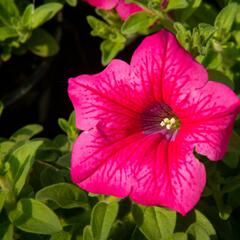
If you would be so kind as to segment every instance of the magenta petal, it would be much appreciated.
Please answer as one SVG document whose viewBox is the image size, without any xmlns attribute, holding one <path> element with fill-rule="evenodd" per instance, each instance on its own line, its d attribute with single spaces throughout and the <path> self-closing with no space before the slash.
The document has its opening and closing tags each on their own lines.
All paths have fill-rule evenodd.
<svg viewBox="0 0 240 240">
<path fill-rule="evenodd" d="M 175 112 L 179 117 L 183 123 L 192 123 L 202 121 L 200 122 L 210 119 L 214 119 L 228 115 L 231 115 L 231 119 L 233 123 L 237 113 L 239 113 L 240 107 L 240 100 L 236 94 L 227 86 L 221 83 L 210 81 L 208 81 L 206 85 L 199 89 L 194 90 L 183 99 L 180 99 L 173 104 L 173 108 Z"/>
<path fill-rule="evenodd" d="M 84 1 L 93 6 L 98 8 L 108 10 L 114 8 L 117 4 L 119 0 L 84 0 Z"/>
<path fill-rule="evenodd" d="M 208 157 L 211 160 L 218 160 L 222 159 L 227 150 L 228 145 L 232 131 L 235 118 L 237 114 L 230 114 L 220 118 L 212 119 L 205 121 L 201 123 L 193 124 L 185 124 L 180 130 L 185 133 L 185 140 L 188 144 L 193 150 L 195 147 L 196 152 L 203 155 Z"/>
<path fill-rule="evenodd" d="M 185 51 L 179 44 L 173 34 L 162 29 L 161 31 L 151 36 L 146 37 L 134 53 L 130 64 L 134 73 L 134 75 L 141 79 L 143 84 L 148 88 L 150 92 L 149 94 L 157 101 L 162 101 L 171 106 L 180 99 L 183 98 L 194 89 L 204 86 L 208 80 L 207 73 L 203 66 L 197 63 L 188 52 Z"/>
<path fill-rule="evenodd" d="M 192 149 L 184 139 L 181 134 L 178 134 L 177 140 L 168 142 L 166 140 L 158 141 L 149 148 L 144 158 L 139 158 L 137 173 L 135 177 L 136 179 L 136 184 L 131 194 L 132 199 L 141 204 L 148 205 L 161 205 L 175 210 L 184 215 L 192 209 L 199 200 L 206 182 L 206 177 L 204 165 L 195 158 L 192 152 Z"/>
<path fill-rule="evenodd" d="M 74 144 L 71 163 L 71 172 L 72 180 L 82 188 L 88 191 L 100 194 L 110 194 L 119 197 L 123 197 L 129 195 L 132 185 L 132 177 L 131 167 L 128 159 L 132 153 L 133 149 L 130 149 L 126 146 L 133 145 L 136 149 L 138 142 L 139 134 L 135 134 L 125 139 L 121 139 L 118 141 L 112 141 L 107 137 L 112 134 L 105 134 L 99 129 L 93 129 L 88 132 L 83 132 Z M 124 166 L 128 160 L 128 167 Z"/>
<path fill-rule="evenodd" d="M 142 7 L 141 9 L 138 5 L 135 4 L 125 3 L 125 0 L 119 0 L 119 2 L 116 8 L 117 11 L 120 17 L 124 20 L 125 20 L 131 15 L 137 12 L 142 11 Z"/>
<path fill-rule="evenodd" d="M 78 129 L 87 130 L 93 127 L 95 127 L 98 122 L 106 120 L 108 124 L 115 123 L 119 123 L 118 127 L 122 129 L 123 123 L 120 122 L 129 121 L 125 118 L 134 120 L 139 119 L 138 115 L 142 108 L 141 104 L 137 101 L 136 97 L 133 103 L 133 99 L 136 94 L 132 91 L 129 69 L 129 65 L 123 61 L 117 60 L 113 60 L 103 72 L 93 75 L 81 75 L 75 78 L 69 79 L 68 93 L 76 111 L 76 121 Z"/>
<path fill-rule="evenodd" d="M 196 203 L 199 199 L 205 183 L 205 170 L 203 165 L 193 156 L 192 151 L 179 136 L 175 143 L 167 141 L 158 134 L 152 135 L 145 135 L 142 133 L 136 133 L 122 139 L 112 141 L 108 136 L 112 136 L 111 131 L 104 132 L 99 128 L 82 133 L 74 145 L 73 150 L 71 168 L 72 180 L 82 188 L 88 191 L 100 194 L 108 194 L 120 197 L 130 196 L 135 201 L 141 204 L 152 205 L 162 205 L 174 209 L 183 214 L 189 211 Z"/>
</svg>

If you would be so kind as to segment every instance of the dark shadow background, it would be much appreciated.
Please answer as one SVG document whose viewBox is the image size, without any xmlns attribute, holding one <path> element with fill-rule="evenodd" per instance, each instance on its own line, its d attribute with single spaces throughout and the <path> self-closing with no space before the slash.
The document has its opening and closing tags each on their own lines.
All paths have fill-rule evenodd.
<svg viewBox="0 0 240 240">
<path fill-rule="evenodd" d="M 67 82 L 68 78 L 85 73 L 95 73 L 99 71 L 103 68 L 100 60 L 101 56 L 99 46 L 101 40 L 90 35 L 91 30 L 86 20 L 87 15 L 94 15 L 94 9 L 86 4 L 83 3 L 74 8 L 65 5 L 62 15 L 63 21 L 56 26 L 53 20 L 44 26 L 51 31 L 57 27 L 61 27 L 60 51 L 58 55 L 47 61 L 41 69 L 42 60 L 30 53 L 23 56 L 14 56 L 7 62 L 0 66 L 0 97 L 7 105 L 0 120 L 0 132 L 1 136 L 8 137 L 16 130 L 27 124 L 34 123 L 38 123 L 44 126 L 43 136 L 52 137 L 61 131 L 57 124 L 57 118 L 62 117 L 67 118 L 73 109 L 67 94 Z M 21 93 L 26 90 L 26 95 Z M 31 89 L 27 91 L 29 84 Z M 16 97 L 15 101 L 11 100 Z"/>
</svg>

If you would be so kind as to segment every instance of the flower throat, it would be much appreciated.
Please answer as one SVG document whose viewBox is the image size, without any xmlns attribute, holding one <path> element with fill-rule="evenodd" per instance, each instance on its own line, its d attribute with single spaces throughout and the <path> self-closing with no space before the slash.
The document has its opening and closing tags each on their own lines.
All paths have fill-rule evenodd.
<svg viewBox="0 0 240 240">
<path fill-rule="evenodd" d="M 144 110 L 141 116 L 141 122 L 144 134 L 154 134 L 159 133 L 165 135 L 168 139 L 173 137 L 180 126 L 180 121 L 178 117 L 176 116 L 168 105 L 164 103 L 156 103 L 152 105 L 151 105 Z"/>
</svg>

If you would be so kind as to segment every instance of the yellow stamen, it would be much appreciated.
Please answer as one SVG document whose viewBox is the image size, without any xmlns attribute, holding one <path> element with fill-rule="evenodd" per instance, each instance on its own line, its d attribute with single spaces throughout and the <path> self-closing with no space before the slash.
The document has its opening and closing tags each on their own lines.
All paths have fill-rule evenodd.
<svg viewBox="0 0 240 240">
<path fill-rule="evenodd" d="M 174 127 L 176 127 L 177 120 L 176 122 L 176 120 L 173 116 L 171 119 L 167 118 L 165 118 L 161 121 L 160 125 L 163 127 L 164 127 L 169 130 Z"/>
</svg>

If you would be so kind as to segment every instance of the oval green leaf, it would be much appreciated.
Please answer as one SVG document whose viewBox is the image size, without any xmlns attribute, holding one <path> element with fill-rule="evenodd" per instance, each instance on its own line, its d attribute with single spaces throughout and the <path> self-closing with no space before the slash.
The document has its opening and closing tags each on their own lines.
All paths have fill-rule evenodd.
<svg viewBox="0 0 240 240">
<path fill-rule="evenodd" d="M 49 57 L 54 55 L 58 53 L 59 49 L 59 46 L 57 42 L 53 37 L 52 35 L 47 32 L 43 29 L 40 28 L 33 31 L 31 39 L 26 43 L 26 47 L 33 53 L 39 56 L 44 57 Z"/>
<path fill-rule="evenodd" d="M 86 193 L 79 188 L 72 184 L 66 183 L 58 183 L 44 188 L 37 192 L 36 197 L 39 200 L 46 203 L 49 201 L 53 202 L 59 206 L 59 207 L 67 209 L 73 208 L 77 208 L 82 207 L 87 208 L 88 206 L 88 199 Z"/>
<path fill-rule="evenodd" d="M 91 228 L 91 227 L 92 226 L 88 225 L 84 228 L 83 233 L 83 240 L 94 240 L 93 234 Z"/>
<path fill-rule="evenodd" d="M 60 231 L 62 232 L 58 232 L 52 235 L 50 239 L 51 240 L 71 240 L 72 238 L 72 234 L 68 232 L 64 231 Z"/>
<path fill-rule="evenodd" d="M 58 218 L 56 214 L 49 208 L 46 205 L 39 201 L 34 199 L 22 199 L 17 203 L 17 207 L 13 211 L 9 212 L 9 218 L 14 225 L 18 228 L 26 232 L 41 234 L 52 234 L 58 232 L 62 230 L 62 227 Z"/>
<path fill-rule="evenodd" d="M 223 8 L 217 16 L 215 20 L 215 26 L 218 27 L 220 35 L 219 33 L 220 38 L 226 36 L 223 34 L 229 33 L 231 29 L 235 18 L 238 11 L 238 4 L 233 2 L 233 3 L 228 4 L 225 8 Z M 224 35 L 221 35 L 222 34 Z"/>
<path fill-rule="evenodd" d="M 10 27 L 2 26 L 4 27 L 0 27 L 0 41 L 5 41 L 7 39 L 11 38 L 18 37 L 18 34 L 16 30 Z"/>
<path fill-rule="evenodd" d="M 29 140 L 30 139 L 37 134 L 41 132 L 42 132 L 43 128 L 41 125 L 37 124 L 30 124 L 21 128 L 14 133 L 10 138 L 10 140 L 18 142 L 19 141 Z"/>
<path fill-rule="evenodd" d="M 48 21 L 52 18 L 62 9 L 63 5 L 59 3 L 55 2 L 56 3 L 47 3 L 42 5 L 35 9 L 34 13 L 32 17 L 32 28 L 34 29 L 38 27 L 44 23 Z"/>
<path fill-rule="evenodd" d="M 145 235 L 147 239 L 152 240 L 158 240 L 162 238 L 166 238 L 170 237 L 173 233 L 175 228 L 176 222 L 176 212 L 163 208 L 159 207 L 144 207 L 134 204 L 132 210 L 133 216 L 141 232 Z"/>
<path fill-rule="evenodd" d="M 93 235 L 95 240 L 107 240 L 108 237 L 112 226 L 117 216 L 119 205 L 118 207 L 118 203 L 114 202 L 114 203 L 99 202 L 99 203 L 95 205 L 92 212 L 91 221 L 91 227 Z"/>
<path fill-rule="evenodd" d="M 9 165 L 9 169 L 7 172 L 7 176 L 9 180 L 12 184 L 14 190 L 16 194 L 19 194 L 21 190 L 25 183 L 27 177 L 34 161 L 34 157 L 37 150 L 40 146 L 42 143 L 42 141 L 38 140 L 34 141 L 30 141 L 17 145 L 15 149 L 7 155 L 6 160 L 7 164 Z"/>
<path fill-rule="evenodd" d="M 154 16 L 150 15 L 146 12 L 141 12 L 138 12 L 130 16 L 123 24 L 121 30 L 123 34 L 130 35 L 136 33 L 145 33 L 150 26 L 155 22 L 157 18 Z"/>
<path fill-rule="evenodd" d="M 12 224 L 8 223 L 1 223 L 0 228 L 0 239 L 3 240 L 13 240 L 14 229 Z"/>
</svg>

